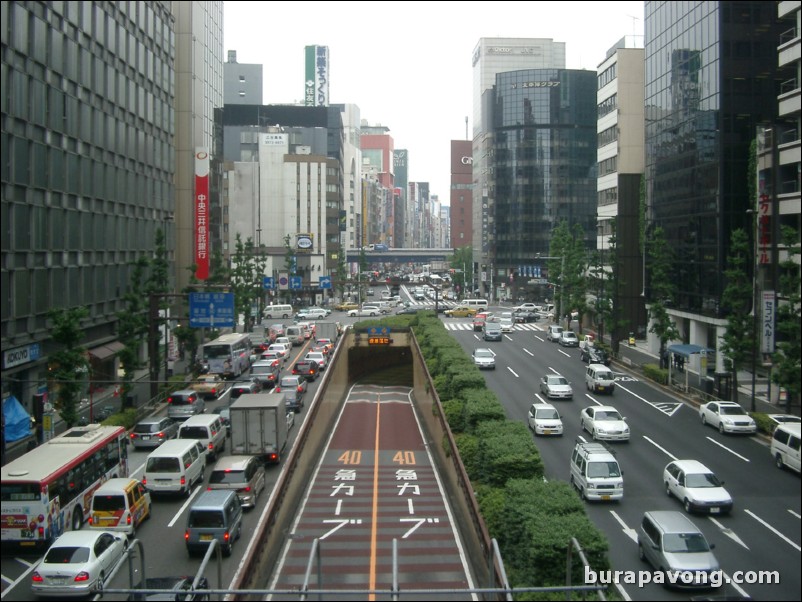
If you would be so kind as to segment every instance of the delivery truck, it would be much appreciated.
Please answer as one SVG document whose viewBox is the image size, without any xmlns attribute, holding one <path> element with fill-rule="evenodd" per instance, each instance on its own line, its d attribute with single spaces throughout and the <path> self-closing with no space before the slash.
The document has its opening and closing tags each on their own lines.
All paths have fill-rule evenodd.
<svg viewBox="0 0 802 602">
<path fill-rule="evenodd" d="M 288 429 L 287 412 L 283 395 L 257 393 L 259 394 L 243 394 L 230 405 L 230 425 L 232 454 L 245 455 L 257 455 L 266 463 L 279 463 L 287 443 Z"/>
</svg>

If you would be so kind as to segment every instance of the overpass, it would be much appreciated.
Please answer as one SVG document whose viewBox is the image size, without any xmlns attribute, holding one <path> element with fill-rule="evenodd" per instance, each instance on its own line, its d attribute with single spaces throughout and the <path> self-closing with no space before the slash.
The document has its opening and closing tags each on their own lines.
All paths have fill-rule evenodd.
<svg viewBox="0 0 802 602">
<path fill-rule="evenodd" d="M 428 263 L 436 261 L 448 261 L 455 251 L 451 248 L 420 248 L 418 249 L 393 249 L 385 251 L 363 251 L 359 249 L 350 249 L 346 250 L 346 261 L 350 263 L 355 263 L 360 261 L 360 257 L 364 253 L 365 260 L 369 263 Z"/>
</svg>

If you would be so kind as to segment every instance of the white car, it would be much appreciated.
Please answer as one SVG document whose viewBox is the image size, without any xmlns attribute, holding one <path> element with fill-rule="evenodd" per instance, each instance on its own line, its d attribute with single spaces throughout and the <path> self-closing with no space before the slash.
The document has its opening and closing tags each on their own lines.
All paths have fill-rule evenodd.
<svg viewBox="0 0 802 602">
<path fill-rule="evenodd" d="M 275 341 L 274 340 L 274 344 L 277 344 L 286 346 L 288 350 L 292 350 L 293 344 L 288 337 L 277 337 Z"/>
<path fill-rule="evenodd" d="M 320 370 L 322 371 L 326 369 L 327 365 L 327 357 L 325 353 L 312 351 L 307 353 L 304 359 L 314 361 L 318 364 Z"/>
<path fill-rule="evenodd" d="M 573 397 L 573 390 L 571 384 L 564 376 L 557 374 L 549 374 L 542 377 L 540 381 L 540 392 L 548 398 L 566 399 L 571 400 Z"/>
<path fill-rule="evenodd" d="M 505 312 L 501 314 L 500 321 L 501 329 L 503 333 L 509 333 L 513 332 L 514 326 L 514 320 L 511 312 Z"/>
<path fill-rule="evenodd" d="M 473 353 L 474 364 L 480 369 L 495 369 L 495 354 L 489 348 L 477 348 Z"/>
<path fill-rule="evenodd" d="M 683 503 L 686 512 L 690 513 L 696 511 L 714 514 L 726 514 L 731 511 L 733 504 L 732 498 L 712 471 L 696 460 L 674 460 L 666 466 L 663 473 L 663 478 L 666 494 L 675 497 Z"/>
<path fill-rule="evenodd" d="M 267 356 L 273 352 L 276 354 L 275 358 L 285 361 L 289 359 L 291 347 L 286 344 L 278 343 L 274 343 L 269 346 L 267 350 L 262 356 L 263 359 L 272 359 Z"/>
<path fill-rule="evenodd" d="M 529 311 L 534 312 L 538 311 L 538 308 L 535 303 L 523 303 L 513 308 L 513 312 Z"/>
<path fill-rule="evenodd" d="M 537 435 L 563 435 L 563 424 L 559 413 L 553 405 L 547 404 L 533 403 L 530 408 L 528 414 L 528 424 L 530 429 Z"/>
<path fill-rule="evenodd" d="M 95 530 L 79 530 L 66 532 L 54 541 L 31 575 L 31 592 L 38 596 L 52 596 L 61 598 L 69 596 L 84 596 L 101 591 L 116 565 L 120 562 L 128 545 L 125 535 Z"/>
<path fill-rule="evenodd" d="M 299 311 L 296 315 L 296 319 L 301 320 L 315 320 L 325 318 L 329 315 L 328 311 L 322 308 L 306 308 Z"/>
<path fill-rule="evenodd" d="M 594 440 L 630 441 L 630 430 L 624 417 L 612 406 L 589 406 L 581 411 L 580 416 L 580 426 L 590 434 Z"/>
<path fill-rule="evenodd" d="M 755 421 L 748 415 L 738 403 L 727 401 L 714 401 L 701 405 L 699 410 L 701 419 L 703 425 L 709 424 L 718 429 L 720 433 L 741 433 L 754 434 L 757 429 Z"/>
<path fill-rule="evenodd" d="M 369 306 L 365 305 L 359 310 L 351 310 L 346 314 L 350 317 L 371 317 L 380 316 L 382 312 L 379 307 L 375 306 Z"/>
</svg>

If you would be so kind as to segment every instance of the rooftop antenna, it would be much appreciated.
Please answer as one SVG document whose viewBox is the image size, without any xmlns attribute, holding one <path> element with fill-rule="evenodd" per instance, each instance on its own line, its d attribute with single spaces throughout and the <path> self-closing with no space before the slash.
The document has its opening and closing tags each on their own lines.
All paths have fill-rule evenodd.
<svg viewBox="0 0 802 602">
<path fill-rule="evenodd" d="M 466 116 L 465 119 L 465 139 L 468 140 L 468 116 Z"/>
<path fill-rule="evenodd" d="M 626 15 L 629 17 L 633 20 L 633 36 L 637 36 L 637 32 L 636 21 L 639 21 L 640 19 L 639 17 L 632 15 Z"/>
</svg>

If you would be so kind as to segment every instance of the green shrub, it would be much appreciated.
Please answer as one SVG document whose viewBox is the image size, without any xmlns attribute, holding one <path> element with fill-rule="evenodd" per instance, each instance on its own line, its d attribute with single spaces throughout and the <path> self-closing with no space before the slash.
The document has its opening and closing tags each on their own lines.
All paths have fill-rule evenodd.
<svg viewBox="0 0 802 602">
<path fill-rule="evenodd" d="M 759 412 L 750 412 L 749 415 L 755 420 L 758 430 L 769 435 L 771 435 L 776 427 L 777 423 L 770 419 L 767 414 Z"/>
<path fill-rule="evenodd" d="M 129 408 L 120 412 L 113 414 L 101 422 L 104 426 L 122 426 L 128 429 L 132 428 L 137 422 L 137 410 L 134 408 Z"/>
<path fill-rule="evenodd" d="M 478 470 L 480 463 L 478 450 L 479 442 L 477 438 L 473 435 L 465 433 L 455 433 L 454 437 L 458 452 L 468 475 L 472 482 L 478 480 Z"/>
<path fill-rule="evenodd" d="M 465 418 L 465 403 L 461 400 L 456 398 L 442 402 L 443 409 L 447 422 L 452 433 L 464 432 L 466 423 Z"/>
<path fill-rule="evenodd" d="M 506 526 L 506 522 L 504 517 L 505 509 L 505 502 L 506 498 L 504 489 L 479 483 L 475 487 L 475 493 L 480 509 L 481 514 L 484 520 L 491 537 L 495 537 L 494 533 L 501 533 Z"/>
<path fill-rule="evenodd" d="M 518 478 L 541 478 L 544 473 L 543 464 L 538 450 L 527 428 L 523 423 L 505 420 L 484 422 L 476 428 L 476 436 L 479 441 L 478 453 L 481 460 L 478 472 L 481 482 L 502 487 L 508 480 Z"/>
<path fill-rule="evenodd" d="M 668 371 L 659 367 L 658 365 L 652 364 L 644 364 L 642 367 L 645 376 L 650 379 L 660 384 L 664 385 L 668 383 Z"/>
</svg>

